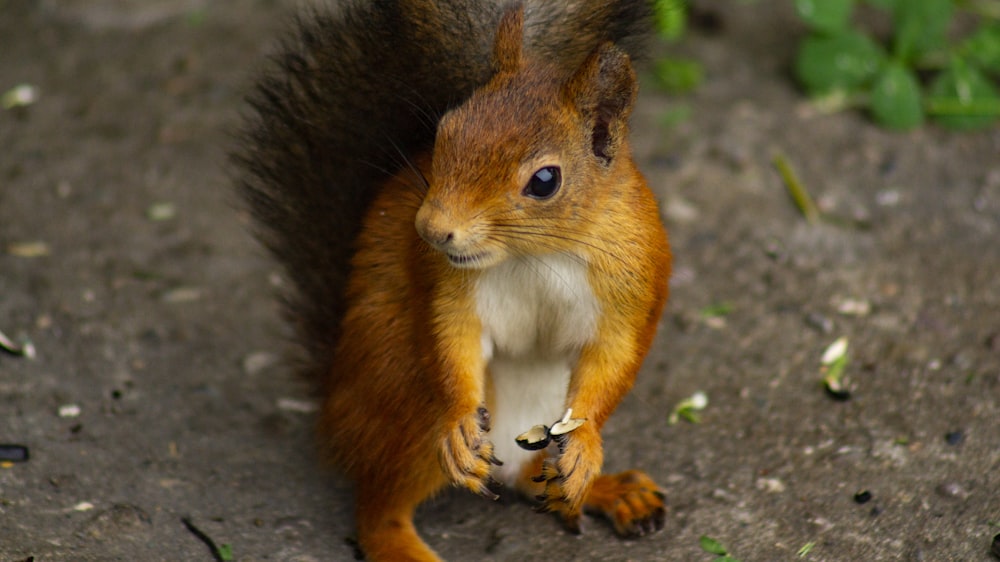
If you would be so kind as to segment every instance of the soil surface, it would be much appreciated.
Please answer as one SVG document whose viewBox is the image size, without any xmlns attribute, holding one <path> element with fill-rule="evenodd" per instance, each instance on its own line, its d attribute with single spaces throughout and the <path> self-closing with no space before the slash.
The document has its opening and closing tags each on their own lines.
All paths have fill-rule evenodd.
<svg viewBox="0 0 1000 562">
<path fill-rule="evenodd" d="M 646 87 L 634 120 L 634 148 L 661 199 L 675 254 L 673 291 L 656 344 L 635 388 L 605 429 L 606 469 L 645 468 L 665 487 L 670 509 L 665 531 L 639 540 L 619 541 L 602 521 L 588 519 L 582 537 L 565 533 L 556 519 L 515 498 L 493 503 L 455 490 L 421 507 L 416 524 L 427 541 L 448 560 L 710 560 L 698 537 L 713 536 L 742 562 L 797 560 L 800 549 L 812 545 L 804 561 L 988 561 L 1000 510 L 1000 130 L 955 134 L 929 126 L 906 135 L 879 130 L 858 113 L 822 114 L 806 103 L 789 78 L 790 61 L 803 30 L 785 1 L 699 2 L 721 25 L 693 32 L 673 51 L 703 62 L 707 81 L 690 96 L 666 97 Z M 0 91 L 30 83 L 38 95 L 30 106 L 0 112 L 0 330 L 15 338 L 29 337 L 38 351 L 34 360 L 0 354 L 0 443 L 29 446 L 30 460 L 0 467 L 0 560 L 212 560 L 208 547 L 182 522 L 183 517 L 218 544 L 231 545 L 234 560 L 352 560 L 351 486 L 318 466 L 311 438 L 315 402 L 282 361 L 287 333 L 273 295 L 281 275 L 250 235 L 230 189 L 226 160 L 246 90 L 287 19 L 290 2 L 181 0 L 0 0 Z M 821 386 L 820 355 L 840 336 L 848 338 L 850 400 L 834 401 Z M 787 156 L 827 218 L 812 225 L 796 210 L 771 162 L 777 152 Z M 699 423 L 667 424 L 674 405 L 700 390 L 710 398 Z"/>
</svg>

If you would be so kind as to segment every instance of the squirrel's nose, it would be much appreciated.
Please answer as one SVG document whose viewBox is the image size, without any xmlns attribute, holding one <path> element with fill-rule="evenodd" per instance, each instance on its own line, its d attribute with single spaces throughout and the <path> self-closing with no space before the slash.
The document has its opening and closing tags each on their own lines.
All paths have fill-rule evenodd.
<svg viewBox="0 0 1000 562">
<path fill-rule="evenodd" d="M 444 231 L 428 229 L 421 233 L 421 235 L 427 242 L 436 247 L 441 248 L 448 246 L 454 241 L 454 232 L 450 231 Z"/>
<path fill-rule="evenodd" d="M 426 242 L 439 249 L 443 249 L 453 245 L 456 241 L 456 234 L 453 228 L 451 228 L 443 214 L 433 209 L 432 206 L 426 203 L 421 206 L 416 217 L 416 228 L 418 233 Z"/>
</svg>

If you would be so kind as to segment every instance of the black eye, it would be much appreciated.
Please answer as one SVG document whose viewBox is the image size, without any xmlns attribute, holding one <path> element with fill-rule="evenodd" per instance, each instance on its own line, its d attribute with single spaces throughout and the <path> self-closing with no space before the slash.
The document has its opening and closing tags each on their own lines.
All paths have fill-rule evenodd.
<svg viewBox="0 0 1000 562">
<path fill-rule="evenodd" d="M 561 175 L 559 167 L 553 166 L 549 166 L 540 169 L 533 175 L 524 188 L 522 193 L 526 196 L 537 199 L 546 199 L 552 196 L 557 192 L 561 185 Z"/>
</svg>

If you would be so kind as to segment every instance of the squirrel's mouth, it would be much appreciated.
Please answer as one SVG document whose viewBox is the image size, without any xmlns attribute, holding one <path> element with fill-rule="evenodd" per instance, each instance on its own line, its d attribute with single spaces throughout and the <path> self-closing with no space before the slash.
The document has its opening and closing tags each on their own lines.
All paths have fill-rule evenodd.
<svg viewBox="0 0 1000 562">
<path fill-rule="evenodd" d="M 489 260 L 489 254 L 485 252 L 474 254 L 460 254 L 445 252 L 446 255 L 451 265 L 460 268 L 474 268 L 481 267 L 488 264 Z"/>
</svg>

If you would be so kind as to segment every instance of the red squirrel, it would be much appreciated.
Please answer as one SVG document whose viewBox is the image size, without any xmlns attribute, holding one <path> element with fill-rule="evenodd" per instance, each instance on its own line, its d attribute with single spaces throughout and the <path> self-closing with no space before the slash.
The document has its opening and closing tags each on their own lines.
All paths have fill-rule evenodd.
<svg viewBox="0 0 1000 562">
<path fill-rule="evenodd" d="M 495 499 L 498 482 L 537 500 L 542 511 L 556 511 L 570 530 L 578 531 L 582 511 L 604 515 L 621 536 L 643 535 L 662 528 L 665 516 L 664 493 L 643 471 L 603 474 L 602 426 L 631 387 L 650 346 L 668 293 L 670 252 L 658 205 L 631 157 L 627 125 L 638 89 L 629 53 L 638 54 L 653 9 L 647 0 L 543 0 L 505 8 L 484 0 L 399 0 L 346 2 L 331 13 L 313 13 L 301 19 L 252 95 L 243 147 L 235 157 L 243 171 L 238 188 L 255 218 L 259 237 L 283 265 L 293 288 L 286 297 L 288 317 L 304 350 L 301 370 L 321 383 L 323 398 L 317 427 L 323 450 L 356 485 L 356 525 L 359 545 L 369 560 L 439 560 L 413 528 L 414 509 L 449 484 Z M 516 442 L 520 433 L 543 423 L 541 450 L 525 450 Z M 555 421 L 579 427 L 557 434 Z"/>
</svg>

